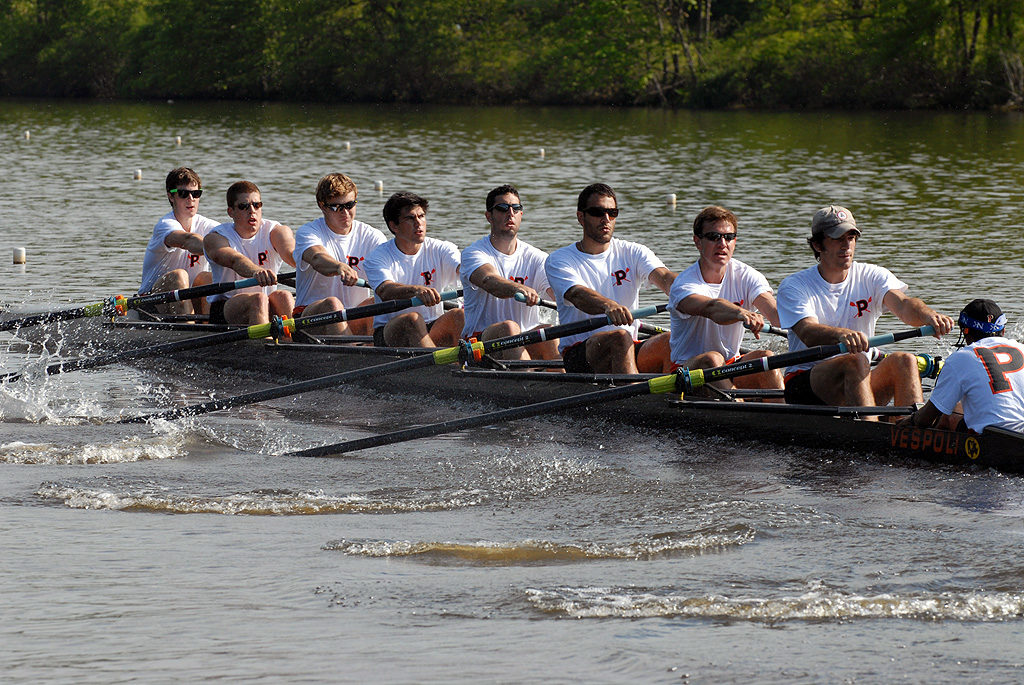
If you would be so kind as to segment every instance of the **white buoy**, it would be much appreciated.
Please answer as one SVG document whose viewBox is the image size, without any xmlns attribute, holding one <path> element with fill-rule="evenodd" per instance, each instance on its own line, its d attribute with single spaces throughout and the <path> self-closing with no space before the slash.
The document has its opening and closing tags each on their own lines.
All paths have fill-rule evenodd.
<svg viewBox="0 0 1024 685">
<path fill-rule="evenodd" d="M 540 148 L 539 151 L 540 157 L 543 159 L 545 156 L 545 150 L 544 148 Z"/>
<path fill-rule="evenodd" d="M 374 182 L 374 189 L 381 193 L 383 193 L 383 180 L 379 180 Z"/>
<path fill-rule="evenodd" d="M 176 139 L 176 144 L 177 146 L 181 146 L 182 141 L 181 136 L 177 136 Z"/>
<path fill-rule="evenodd" d="M 31 136 L 31 135 L 30 131 L 26 130 L 24 133 L 24 136 L 25 140 L 30 140 Z"/>
<path fill-rule="evenodd" d="M 26 264 L 26 253 L 25 248 L 21 247 L 13 248 L 13 264 Z"/>
<path fill-rule="evenodd" d="M 672 193 L 667 196 L 666 201 L 669 206 L 674 207 L 676 206 L 677 200 L 676 194 Z"/>
<path fill-rule="evenodd" d="M 142 170 L 137 168 L 134 172 L 133 176 L 133 180 L 141 180 L 142 178 Z"/>
<path fill-rule="evenodd" d="M 345 150 L 349 150 L 351 149 L 351 145 L 350 141 L 345 141 L 344 144 L 344 148 Z"/>
</svg>

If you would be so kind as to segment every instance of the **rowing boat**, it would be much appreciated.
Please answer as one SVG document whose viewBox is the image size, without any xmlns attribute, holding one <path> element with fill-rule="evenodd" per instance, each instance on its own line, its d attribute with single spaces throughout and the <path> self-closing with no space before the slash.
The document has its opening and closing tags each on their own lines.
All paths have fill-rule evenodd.
<svg viewBox="0 0 1024 685">
<path fill-rule="evenodd" d="M 930 428 L 902 427 L 889 422 L 866 420 L 870 416 L 906 414 L 905 407 L 829 407 L 765 403 L 763 394 L 739 392 L 716 399 L 695 399 L 650 394 L 615 403 L 574 410 L 574 414 L 662 430 L 681 429 L 780 445 L 908 457 L 929 462 L 997 468 L 1009 472 L 1024 472 L 1024 435 L 992 428 L 979 435 Z M 593 388 L 650 380 L 651 374 L 625 375 L 548 373 L 551 362 L 504 362 L 505 368 L 430 366 L 414 369 L 393 378 L 374 376 L 356 380 L 352 384 L 394 394 L 476 401 L 502 407 L 569 397 Z M 301 342 L 240 341 L 200 351 L 169 353 L 171 360 L 196 362 L 193 373 L 201 376 L 210 367 L 231 369 L 269 380 L 305 380 L 425 353 L 419 348 L 375 348 L 363 338 L 304 335 Z M 109 351 L 111 339 L 118 341 L 113 349 L 124 349 L 226 329 L 222 326 L 132 321 L 121 317 L 112 321 L 87 320 L 55 327 L 28 328 L 18 336 L 66 352 L 102 342 Z"/>
</svg>

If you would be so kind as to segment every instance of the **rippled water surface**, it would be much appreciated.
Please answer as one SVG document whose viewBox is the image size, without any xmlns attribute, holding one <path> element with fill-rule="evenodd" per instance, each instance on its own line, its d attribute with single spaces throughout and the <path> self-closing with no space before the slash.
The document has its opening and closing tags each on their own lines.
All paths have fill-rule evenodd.
<svg viewBox="0 0 1024 685">
<path fill-rule="evenodd" d="M 854 445 L 784 450 L 680 429 L 659 433 L 596 419 L 543 418 L 322 460 L 283 458 L 289 450 L 480 411 L 472 397 L 453 404 L 399 394 L 320 392 L 154 427 L 105 424 L 118 415 L 266 387 L 268 379 L 159 360 L 46 378 L 39 375 L 39 353 L 0 333 L 0 373 L 29 366 L 29 381 L 0 387 L 0 582 L 3 586 L 0 663 L 6 681 L 401 681 L 888 682 L 1012 681 L 1022 679 L 1024 480 L 1018 477 L 859 456 Z M 162 178 L 173 165 L 193 165 L 204 178 L 203 214 L 221 220 L 225 187 L 244 177 L 262 186 L 266 216 L 296 227 L 315 217 L 314 184 L 327 171 L 346 171 L 360 186 L 359 218 L 381 227 L 378 179 L 386 192 L 409 188 L 430 198 L 429 231 L 464 246 L 483 233 L 483 195 L 499 182 L 517 183 L 525 206 L 524 237 L 547 251 L 576 240 L 574 196 L 587 182 L 606 180 L 620 195 L 619 235 L 647 243 L 676 271 L 695 259 L 688 225 L 702 205 L 722 203 L 740 215 L 739 257 L 763 270 L 773 284 L 812 261 L 804 240 L 813 210 L 831 202 L 851 208 L 865 232 L 857 254 L 890 267 L 920 296 L 951 315 L 976 295 L 997 298 L 1019 334 L 1023 306 L 1020 241 L 1024 121 L 1017 115 L 701 113 L 583 109 L 411 109 L 233 104 L 101 104 L 0 102 L 0 274 L 0 306 L 32 312 L 134 291 L 151 226 L 166 210 Z M 916 348 L 946 354 L 949 342 L 917 341 Z M 13 247 L 26 247 L 26 267 L 8 265 Z"/>
</svg>

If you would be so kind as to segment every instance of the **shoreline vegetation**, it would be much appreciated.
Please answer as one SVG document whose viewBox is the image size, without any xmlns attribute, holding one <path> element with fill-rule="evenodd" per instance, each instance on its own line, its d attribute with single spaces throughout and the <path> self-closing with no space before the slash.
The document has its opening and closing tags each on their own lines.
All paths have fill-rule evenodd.
<svg viewBox="0 0 1024 685">
<path fill-rule="evenodd" d="M 0 0 L 0 96 L 30 97 L 240 99 L 353 103 L 599 105 L 698 108 L 851 109 L 1024 109 L 1024 2 L 981 0 L 245 0 Z"/>
</svg>

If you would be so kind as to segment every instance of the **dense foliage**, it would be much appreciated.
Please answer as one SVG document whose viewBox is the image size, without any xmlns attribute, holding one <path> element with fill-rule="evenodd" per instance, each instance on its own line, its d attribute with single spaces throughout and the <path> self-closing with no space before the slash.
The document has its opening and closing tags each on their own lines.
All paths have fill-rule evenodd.
<svg viewBox="0 0 1024 685">
<path fill-rule="evenodd" d="M 301 99 L 306 100 L 495 103 L 592 103 L 719 107 L 983 107 L 1024 104 L 1024 2 L 1016 0 L 29 0 L 0 0 L 0 95 Z"/>
</svg>

